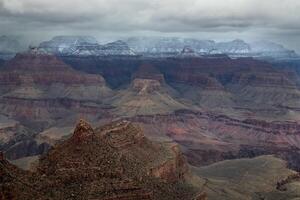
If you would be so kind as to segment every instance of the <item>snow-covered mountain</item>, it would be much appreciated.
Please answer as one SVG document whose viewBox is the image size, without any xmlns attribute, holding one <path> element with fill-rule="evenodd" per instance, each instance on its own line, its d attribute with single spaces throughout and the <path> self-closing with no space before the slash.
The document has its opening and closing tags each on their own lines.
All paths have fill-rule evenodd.
<svg viewBox="0 0 300 200">
<path fill-rule="evenodd" d="M 214 48 L 221 53 L 236 54 L 249 54 L 251 52 L 251 48 L 249 44 L 248 44 L 242 40 L 237 39 L 229 42 L 222 42 L 216 43 L 215 47 Z"/>
<path fill-rule="evenodd" d="M 38 48 L 39 49 L 44 52 L 52 53 L 57 55 L 68 56 L 127 56 L 142 55 L 148 57 L 157 57 L 192 56 L 219 54 L 226 54 L 231 57 L 254 57 L 264 59 L 291 59 L 299 56 L 294 51 L 286 49 L 281 45 L 275 43 L 263 41 L 248 43 L 240 39 L 224 42 L 216 42 L 212 40 L 199 40 L 190 38 L 168 37 L 131 37 L 124 40 L 120 40 L 106 44 L 100 45 L 95 38 L 88 36 L 57 36 L 50 40 L 51 41 L 42 42 Z M 192 50 L 194 52 L 189 52 L 188 50 Z"/>
<path fill-rule="evenodd" d="M 287 49 L 282 45 L 278 44 L 268 41 L 258 41 L 250 44 L 252 53 L 257 54 L 257 56 L 266 57 L 283 58 L 281 59 L 288 58 L 297 58 L 298 56 L 295 51 Z"/>
<path fill-rule="evenodd" d="M 77 48 L 77 47 L 82 48 L 80 47 L 87 46 L 97 46 L 98 44 L 97 40 L 93 37 L 89 36 L 57 36 L 48 41 L 43 42 L 39 45 L 39 49 L 43 50 L 47 52 L 60 55 L 71 54 L 78 49 Z"/>
<path fill-rule="evenodd" d="M 134 51 L 130 48 L 129 47 L 127 43 L 121 40 L 119 40 L 114 42 L 113 42 L 100 46 L 98 53 L 98 55 L 129 55 L 131 56 L 136 55 Z"/>
<path fill-rule="evenodd" d="M 251 56 L 259 58 L 288 59 L 293 58 L 298 56 L 294 51 L 286 49 L 281 45 L 275 43 L 263 41 L 258 42 L 254 43 L 248 43 L 242 40 L 238 39 L 232 41 L 224 42 L 216 42 L 212 40 L 201 40 L 184 38 L 170 37 L 131 37 L 124 41 L 126 41 L 130 48 L 131 48 L 136 52 L 143 55 L 160 56 L 166 55 L 168 56 L 177 55 L 181 52 L 184 47 L 188 46 L 192 49 L 197 53 L 206 55 L 215 54 L 226 54 L 232 57 L 246 57 Z"/>
<path fill-rule="evenodd" d="M 135 55 L 132 49 L 130 49 L 128 45 L 124 42 L 120 40 L 110 43 L 104 45 L 100 45 L 96 39 L 92 37 L 88 36 L 57 36 L 49 41 L 43 42 L 39 45 L 38 50 L 45 51 L 54 54 L 64 56 L 71 56 L 69 55 L 76 56 L 106 56 L 110 55 L 117 56 L 131 55 Z"/>
<path fill-rule="evenodd" d="M 189 39 L 173 37 L 132 37 L 125 40 L 129 47 L 133 49 L 135 52 L 140 53 L 149 53 L 153 54 L 166 53 L 177 53 L 181 52 L 184 48 L 184 47 L 188 46 L 194 49 L 198 52 L 208 52 L 214 48 L 215 44 L 215 42 L 210 40 L 203 40 Z"/>
</svg>

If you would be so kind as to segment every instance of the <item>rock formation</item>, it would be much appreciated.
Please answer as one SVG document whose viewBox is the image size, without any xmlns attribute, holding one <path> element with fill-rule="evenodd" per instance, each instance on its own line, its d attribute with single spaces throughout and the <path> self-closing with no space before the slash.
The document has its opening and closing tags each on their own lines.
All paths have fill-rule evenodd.
<svg viewBox="0 0 300 200">
<path fill-rule="evenodd" d="M 1 93 L 1 97 L 0 101 L 3 108 L 4 107 L 5 113 L 14 116 L 40 119 L 44 118 L 48 119 L 52 116 L 59 113 L 58 110 L 71 109 L 80 109 L 84 102 L 90 102 L 101 103 L 103 97 L 105 97 L 110 94 L 110 90 L 105 84 L 105 80 L 99 75 L 85 74 L 72 69 L 55 56 L 46 54 L 22 53 L 24 54 L 18 54 L 15 58 L 8 62 L 0 72 L 0 79 L 1 85 L 0 89 Z"/>
<path fill-rule="evenodd" d="M 174 165 L 169 169 L 166 165 L 167 162 L 176 162 L 179 152 L 169 149 L 168 145 L 153 143 L 143 136 L 140 130 L 127 121 L 116 122 L 99 128 L 94 131 L 89 124 L 81 120 L 75 129 L 72 137 L 51 149 L 48 154 L 42 157 L 36 167 L 36 171 L 31 173 L 20 170 L 10 164 L 5 160 L 1 160 L 0 171 L 3 179 L 0 193 L 2 198 L 23 199 L 31 199 L 33 194 L 40 199 L 88 199 L 123 200 L 172 199 L 191 199 L 194 194 L 193 189 L 183 185 L 185 180 L 184 175 L 189 172 L 180 170 L 187 167 L 184 161 L 179 165 Z M 161 170 L 166 173 L 152 173 L 154 167 L 161 166 Z"/>
<path fill-rule="evenodd" d="M 117 95 L 112 98 L 113 105 L 117 107 L 117 112 L 121 115 L 131 116 L 139 114 L 169 113 L 175 110 L 180 109 L 185 107 L 184 105 L 175 99 L 175 97 L 177 94 L 175 90 L 165 83 L 164 76 L 156 69 L 152 66 L 148 64 L 149 65 L 140 65 L 141 69 L 137 70 L 133 77 L 132 81 L 129 87 L 125 89 L 120 91 Z"/>
<path fill-rule="evenodd" d="M 77 125 L 74 131 L 74 133 L 72 137 L 72 141 L 73 140 L 78 143 L 83 142 L 93 135 L 94 134 L 94 130 L 92 128 L 88 123 L 81 119 Z"/>
</svg>

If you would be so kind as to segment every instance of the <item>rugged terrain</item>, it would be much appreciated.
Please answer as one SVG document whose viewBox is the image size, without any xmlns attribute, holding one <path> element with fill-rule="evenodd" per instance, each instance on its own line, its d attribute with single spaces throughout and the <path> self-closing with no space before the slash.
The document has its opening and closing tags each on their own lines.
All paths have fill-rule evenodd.
<svg viewBox="0 0 300 200">
<path fill-rule="evenodd" d="M 1 163 L 1 199 L 88 199 L 122 199 L 126 200 L 141 199 L 191 199 L 198 196 L 197 189 L 187 182 L 187 178 L 189 175 L 189 170 L 184 158 L 175 144 L 154 143 L 148 140 L 139 129 L 127 121 L 119 121 L 93 130 L 90 125 L 81 120 L 76 127 L 72 136 L 65 141 L 57 145 L 52 149 L 36 163 L 32 172 L 23 171 L 15 167 L 2 158 Z"/>
<path fill-rule="evenodd" d="M 217 115 L 200 112 L 193 112 L 186 110 L 177 111 L 173 114 L 149 116 L 136 116 L 129 119 L 143 126 L 146 134 L 154 140 L 170 140 L 175 141 L 180 144 L 189 162 L 193 165 L 198 166 L 210 164 L 220 160 L 247 157 L 253 157 L 263 155 L 274 154 L 288 161 L 289 166 L 295 169 L 299 170 L 299 161 L 298 157 L 299 153 L 299 123 L 291 122 L 269 122 L 261 120 L 249 120 L 251 119 L 241 120 L 235 119 L 222 115 Z"/>
<path fill-rule="evenodd" d="M 78 193 L 89 198 L 106 198 L 105 194 L 98 191 L 108 191 L 108 195 L 121 195 L 123 199 L 138 198 L 159 199 L 156 193 L 166 199 L 190 199 L 196 197 L 205 199 L 204 190 L 210 199 L 219 199 L 219 195 L 232 199 L 275 199 L 294 198 L 297 194 L 299 183 L 294 171 L 285 168 L 300 171 L 300 137 L 300 92 L 299 87 L 300 79 L 296 61 L 267 62 L 243 56 L 250 54 L 254 47 L 239 40 L 229 43 L 200 42 L 197 48 L 178 46 L 178 52 L 164 56 L 142 55 L 134 53 L 132 44 L 119 41 L 101 45 L 92 37 L 57 37 L 23 53 L 18 53 L 15 57 L 0 64 L 0 148 L 6 159 L 20 167 L 35 171 L 30 173 L 13 167 L 7 160 L 3 161 L 8 169 L 30 186 L 21 191 L 19 179 L 8 178 L 17 194 L 29 198 L 36 193 L 42 197 L 58 199 L 72 198 Z M 241 187 L 226 176 L 234 166 L 242 170 L 233 179 L 242 179 L 240 174 L 245 174 L 245 181 L 250 183 Z M 268 52 L 270 47 L 276 52 L 284 51 L 281 46 L 260 43 L 256 50 Z M 224 51 L 207 54 L 200 51 L 201 45 L 216 45 Z M 81 118 L 85 118 L 95 127 L 101 127 L 94 130 L 84 122 L 80 123 L 72 135 L 74 124 Z M 125 176 L 114 186 L 101 187 L 107 183 L 114 183 L 119 172 Z M 260 174 L 261 178 L 250 179 L 255 175 L 256 165 L 263 168 Z M 260 181 L 262 190 L 253 190 L 256 181 Z M 220 177 L 214 177 L 210 170 L 225 174 Z M 75 180 L 79 183 L 68 187 L 64 184 Z M 51 185 L 56 191 L 54 195 L 48 189 Z M 161 49 L 168 49 L 168 45 L 161 43 Z M 254 167 L 248 170 L 243 168 L 244 165 Z M 281 189 L 293 190 L 288 194 Z M 105 152 L 111 153 L 111 161 Z M 188 165 L 192 165 L 192 171 L 188 170 Z M 109 178 L 98 171 L 109 174 Z M 271 180 L 272 174 L 279 174 Z M 86 173 L 86 168 L 91 169 L 90 173 Z M 147 177 L 140 181 L 138 177 Z M 33 192 L 32 187 L 39 190 Z M 117 122 L 102 126 L 113 121 Z M 30 163 L 35 163 L 33 169 Z"/>
<path fill-rule="evenodd" d="M 69 56 L 57 57 L 33 48 L 30 52 L 19 54 L 3 66 L 0 71 L 1 91 L 1 103 L 3 119 L 10 120 L 17 124 L 17 128 L 12 129 L 10 124 L 3 124 L 1 138 L 1 149 L 6 152 L 8 158 L 17 159 L 28 156 L 33 156 L 46 152 L 49 147 L 72 132 L 71 128 L 76 120 L 81 117 L 86 117 L 96 125 L 100 125 L 116 118 L 129 118 L 140 124 L 145 129 L 145 133 L 155 140 L 164 139 L 178 142 L 182 147 L 190 163 L 199 166 L 229 158 L 250 157 L 266 154 L 275 154 L 287 160 L 292 168 L 299 169 L 298 152 L 298 132 L 300 108 L 299 75 L 294 71 L 287 69 L 280 69 L 267 62 L 246 58 L 232 59 L 226 56 L 205 58 L 182 56 L 172 58 L 152 59 L 147 59 L 135 57 L 124 57 L 120 58 L 112 57 L 79 57 Z"/>
<path fill-rule="evenodd" d="M 104 200 L 165 199 L 195 200 L 216 199 L 268 199 L 272 200 L 287 199 L 293 199 L 299 196 L 299 174 L 286 168 L 284 161 L 270 156 L 264 156 L 253 159 L 242 159 L 231 161 L 224 161 L 205 167 L 197 168 L 188 166 L 179 148 L 176 144 L 168 142 L 154 142 L 147 139 L 143 134 L 142 130 L 128 121 L 122 120 L 94 129 L 82 119 L 77 125 L 71 137 L 53 147 L 48 153 L 32 163 L 29 171 L 21 170 L 7 161 L 1 152 L 0 157 L 0 195 L 1 199 L 99 199 Z"/>
<path fill-rule="evenodd" d="M 26 156 L 31 156 L 35 152 L 39 154 L 49 147 L 43 140 L 38 141 L 32 137 L 44 129 L 57 123 L 61 118 L 65 122 L 73 118 L 77 119 L 77 116 L 87 116 L 97 117 L 97 115 L 104 115 L 105 111 L 101 108 L 102 102 L 102 98 L 110 95 L 111 91 L 106 85 L 104 80 L 101 75 L 86 74 L 75 70 L 53 55 L 43 54 L 39 54 L 35 52 L 20 53 L 13 59 L 9 61 L 1 69 L 0 76 L 1 88 L 0 86 L 1 95 L 0 99 L 1 115 L 3 119 L 1 138 L 1 149 L 6 149 L 7 153 L 11 159 L 20 158 Z"/>
</svg>

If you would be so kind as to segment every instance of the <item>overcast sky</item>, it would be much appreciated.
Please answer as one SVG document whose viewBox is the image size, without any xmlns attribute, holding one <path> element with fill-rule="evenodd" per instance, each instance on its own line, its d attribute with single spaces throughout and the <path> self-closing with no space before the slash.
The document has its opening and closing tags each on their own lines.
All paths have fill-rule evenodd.
<svg viewBox="0 0 300 200">
<path fill-rule="evenodd" d="M 300 53 L 300 0 L 0 0 L 0 35 L 21 35 L 30 40 L 35 41 L 48 39 L 55 35 L 89 35 L 96 36 L 100 41 L 109 38 L 115 38 L 121 36 L 151 35 L 192 37 L 206 39 L 228 40 L 238 38 L 248 40 L 257 40 L 266 39 L 281 43 L 290 48 L 295 49 Z"/>
</svg>

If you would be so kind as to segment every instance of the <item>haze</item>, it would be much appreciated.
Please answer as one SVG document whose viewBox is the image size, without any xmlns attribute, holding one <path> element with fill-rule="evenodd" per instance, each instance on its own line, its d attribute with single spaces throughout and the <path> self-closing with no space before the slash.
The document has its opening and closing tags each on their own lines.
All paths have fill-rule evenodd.
<svg viewBox="0 0 300 200">
<path fill-rule="evenodd" d="M 48 1 L 33 0 L 0 0 L 0 35 L 20 35 L 31 41 L 39 42 L 55 35 L 92 35 L 97 37 L 99 41 L 114 38 L 140 35 L 179 36 L 206 39 L 228 40 L 238 38 L 248 40 L 271 40 L 285 45 L 286 47 L 300 51 L 300 40 L 299 36 L 300 30 L 300 16 L 298 12 L 300 8 L 300 1 L 294 0 L 228 0 L 224 1 L 216 0 L 154 0 L 150 1 L 140 0 L 55 0 Z"/>
</svg>

